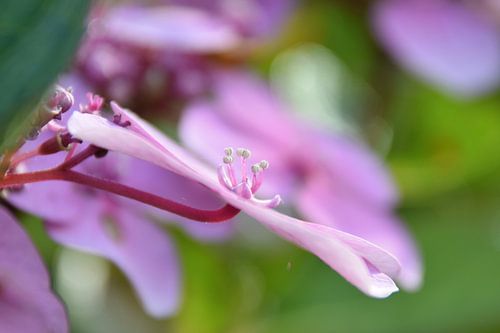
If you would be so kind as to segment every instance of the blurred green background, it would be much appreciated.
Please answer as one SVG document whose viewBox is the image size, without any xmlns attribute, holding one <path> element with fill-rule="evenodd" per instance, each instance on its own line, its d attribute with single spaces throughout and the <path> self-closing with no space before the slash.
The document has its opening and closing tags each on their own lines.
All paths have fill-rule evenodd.
<svg viewBox="0 0 500 333">
<path fill-rule="evenodd" d="M 333 95 L 338 96 L 338 113 L 327 115 L 333 124 L 345 124 L 345 128 L 367 138 L 378 152 L 386 158 L 400 187 L 403 199 L 399 210 L 421 247 L 425 264 L 425 281 L 422 289 L 415 293 L 400 292 L 384 300 L 370 299 L 351 286 L 315 257 L 279 239 L 251 221 L 242 222 L 235 238 L 224 244 L 200 244 L 174 229 L 175 241 L 179 249 L 184 275 L 184 302 L 177 316 L 161 322 L 147 317 L 138 304 L 129 285 L 117 270 L 101 259 L 60 248 L 48 239 L 36 218 L 25 216 L 24 222 L 52 271 L 55 285 L 69 306 L 74 332 L 274 333 L 331 332 L 500 332 L 500 153 L 500 95 L 496 93 L 468 101 L 455 99 L 420 81 L 396 66 L 375 42 L 370 26 L 367 1 L 316 1 L 302 2 L 279 38 L 252 58 L 252 65 L 269 78 L 286 96 L 295 95 L 293 83 L 283 87 L 283 77 L 300 80 L 303 73 L 279 60 L 309 54 L 309 69 L 329 69 L 333 81 L 304 99 Z M 87 279 L 87 290 L 71 281 L 76 278 Z M 321 108 L 315 108 L 314 116 L 325 117 Z"/>
</svg>

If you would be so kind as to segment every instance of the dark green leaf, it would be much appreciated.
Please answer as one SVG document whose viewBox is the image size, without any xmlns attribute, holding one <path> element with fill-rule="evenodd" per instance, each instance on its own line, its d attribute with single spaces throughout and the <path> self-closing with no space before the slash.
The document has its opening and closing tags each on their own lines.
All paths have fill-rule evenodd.
<svg viewBox="0 0 500 333">
<path fill-rule="evenodd" d="M 26 118 L 37 104 L 48 86 L 56 80 L 56 76 L 67 66 L 77 46 L 84 29 L 84 21 L 87 15 L 89 4 L 88 0 L 29 0 L 23 1 L 3 0 L 0 15 L 0 89 L 2 97 L 0 101 L 0 138 L 2 142 L 8 138 L 9 144 L 16 139 L 11 137 L 13 133 L 18 133 L 20 124 L 26 124 Z M 15 123 L 14 129 L 8 127 Z"/>
</svg>

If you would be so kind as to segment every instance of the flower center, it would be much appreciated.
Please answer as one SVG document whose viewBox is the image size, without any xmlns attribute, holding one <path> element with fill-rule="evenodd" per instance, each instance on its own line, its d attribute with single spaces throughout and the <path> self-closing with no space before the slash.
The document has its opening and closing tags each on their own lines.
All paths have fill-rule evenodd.
<svg viewBox="0 0 500 333">
<path fill-rule="evenodd" d="M 262 206 L 273 208 L 279 205 L 282 201 L 280 195 L 275 195 L 273 198 L 265 200 L 257 199 L 254 195 L 263 183 L 263 171 L 269 168 L 269 161 L 263 160 L 251 166 L 251 171 L 252 175 L 250 176 L 247 169 L 247 161 L 251 156 L 250 150 L 243 148 L 236 149 L 236 154 L 240 161 L 241 169 L 240 175 L 241 179 L 238 183 L 233 163 L 234 159 L 233 155 L 234 151 L 233 148 L 229 147 L 224 149 L 223 163 L 218 168 L 218 174 L 219 182 L 228 189 L 242 197 Z"/>
</svg>

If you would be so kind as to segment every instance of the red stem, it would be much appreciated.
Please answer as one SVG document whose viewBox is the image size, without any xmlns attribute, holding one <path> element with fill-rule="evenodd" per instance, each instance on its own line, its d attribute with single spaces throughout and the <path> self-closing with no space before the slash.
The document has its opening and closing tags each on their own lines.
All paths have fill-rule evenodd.
<svg viewBox="0 0 500 333">
<path fill-rule="evenodd" d="M 0 181 L 0 188 L 3 188 L 31 183 L 53 180 L 61 180 L 89 186 L 132 199 L 136 200 L 192 220 L 203 222 L 223 222 L 237 215 L 240 210 L 228 204 L 217 210 L 203 210 L 184 205 L 150 193 L 146 192 L 118 183 L 98 178 L 74 171 L 66 169 L 67 165 L 64 164 L 54 169 L 21 174 L 10 174 Z M 91 153 L 91 149 L 86 149 L 70 160 L 72 161 L 79 156 L 78 160 Z"/>
<path fill-rule="evenodd" d="M 92 145 L 90 145 L 76 155 L 66 160 L 54 169 L 61 170 L 68 170 L 79 164 L 96 153 L 100 148 L 97 147 Z"/>
</svg>

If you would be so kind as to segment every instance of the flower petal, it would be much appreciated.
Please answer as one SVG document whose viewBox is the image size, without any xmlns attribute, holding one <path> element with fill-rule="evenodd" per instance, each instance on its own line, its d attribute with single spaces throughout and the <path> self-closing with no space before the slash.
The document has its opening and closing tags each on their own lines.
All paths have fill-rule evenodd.
<svg viewBox="0 0 500 333">
<path fill-rule="evenodd" d="M 230 204 L 241 209 L 283 237 L 314 253 L 362 291 L 374 297 L 385 297 L 398 290 L 389 276 L 396 274 L 400 267 L 398 261 L 388 253 L 376 246 L 359 238 L 319 224 L 309 223 L 292 218 L 267 208 L 262 207 L 240 197 L 219 184 L 215 171 L 205 167 L 201 169 L 196 168 L 201 163 L 195 163 L 192 167 L 184 165 L 178 161 L 181 157 L 172 159 L 172 155 L 177 157 L 176 153 L 183 149 L 166 139 L 160 140 L 165 144 L 161 150 L 157 145 L 160 141 L 150 142 L 152 137 L 137 134 L 137 130 L 128 130 L 97 119 L 91 115 L 80 115 L 74 114 L 69 122 L 70 132 L 77 137 L 92 144 L 141 158 L 158 165 L 172 170 L 182 176 L 196 180 L 218 193 Z M 186 151 L 182 155 L 187 156 Z"/>
<path fill-rule="evenodd" d="M 343 192 L 353 197 L 357 197 L 357 200 L 369 204 L 374 204 L 383 208 L 392 208 L 396 203 L 398 199 L 398 193 L 395 185 L 388 171 L 381 160 L 376 157 L 371 151 L 360 142 L 357 142 L 352 139 L 329 135 L 323 135 L 319 133 L 311 133 L 310 137 L 314 137 L 314 145 L 320 153 L 323 166 L 325 166 L 331 177 L 331 183 L 337 192 Z"/>
<path fill-rule="evenodd" d="M 500 40 L 498 31 L 492 23 L 471 9 L 466 8 L 464 2 L 444 0 L 386 0 L 376 2 L 374 14 L 374 22 L 378 37 L 388 50 L 403 66 L 427 80 L 453 93 L 460 95 L 476 95 L 492 89 L 500 82 Z"/>
<path fill-rule="evenodd" d="M 205 12 L 192 8 L 177 6 L 158 6 L 149 8 L 134 6 L 122 6 L 115 8 L 102 18 L 102 22 L 105 33 L 110 35 L 117 40 L 140 47 L 163 50 L 191 52 L 218 52 L 228 50 L 237 46 L 240 41 L 238 36 L 231 26 L 225 22 L 214 17 Z"/>
<path fill-rule="evenodd" d="M 68 324 L 64 308 L 57 296 L 51 291 L 48 274 L 38 254 L 27 236 L 14 219 L 4 208 L 0 207 L 0 251 L 1 255 L 0 266 L 0 319 L 0 332 L 48 332 L 63 333 L 68 331 Z"/>
<path fill-rule="evenodd" d="M 422 281 L 422 267 L 420 255 L 414 241 L 400 220 L 399 221 L 388 211 L 366 205 L 357 198 L 351 198 L 340 191 L 336 191 L 335 184 L 325 177 L 317 177 L 309 180 L 303 189 L 297 202 L 299 211 L 307 218 L 323 224 L 363 238 L 385 249 L 394 255 L 401 262 L 401 270 L 397 279 L 405 289 L 412 290 L 418 289 Z"/>
<path fill-rule="evenodd" d="M 246 213 L 255 218 L 277 234 L 291 242 L 315 254 L 347 280 L 369 296 L 380 298 L 386 297 L 398 290 L 391 278 L 398 274 L 400 267 L 399 262 L 391 255 L 380 248 L 362 239 L 320 224 L 301 221 L 267 208 L 263 208 L 247 203 L 236 205 L 246 212 Z"/>
<path fill-rule="evenodd" d="M 108 216 L 103 215 L 98 219 L 83 219 L 76 220 L 71 223 L 58 224 L 54 222 L 47 222 L 48 233 L 57 241 L 70 247 L 94 253 L 109 258 L 121 268 L 133 284 L 147 312 L 155 317 L 161 317 L 173 314 L 177 310 L 180 294 L 180 278 L 176 252 L 165 232 L 155 225 L 137 215 L 122 210 L 116 211 L 111 210 Z"/>
</svg>

